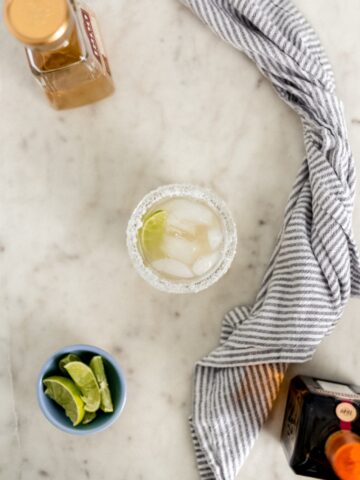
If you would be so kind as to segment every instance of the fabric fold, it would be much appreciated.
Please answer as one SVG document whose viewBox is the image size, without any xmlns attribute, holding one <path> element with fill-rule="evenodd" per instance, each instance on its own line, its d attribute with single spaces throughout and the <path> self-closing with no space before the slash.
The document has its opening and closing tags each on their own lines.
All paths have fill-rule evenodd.
<svg viewBox="0 0 360 480">
<path fill-rule="evenodd" d="M 283 225 L 254 305 L 234 308 L 225 316 L 219 346 L 196 365 L 195 372 L 193 412 L 190 422 L 200 477 L 209 480 L 233 480 L 246 458 L 277 396 L 288 364 L 309 360 L 324 336 L 333 330 L 350 296 L 360 294 L 360 269 L 359 256 L 352 234 L 352 216 L 355 176 L 354 163 L 348 140 L 342 104 L 336 95 L 333 72 L 315 32 L 294 5 L 288 0 L 184 0 L 185 4 L 220 37 L 253 60 L 261 72 L 273 85 L 280 98 L 299 114 L 302 122 L 306 155 L 292 190 L 285 213 Z"/>
</svg>

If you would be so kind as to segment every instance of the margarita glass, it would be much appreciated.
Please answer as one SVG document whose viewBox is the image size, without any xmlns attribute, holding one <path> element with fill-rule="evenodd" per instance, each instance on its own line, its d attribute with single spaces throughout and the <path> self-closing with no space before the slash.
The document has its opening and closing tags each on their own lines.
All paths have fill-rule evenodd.
<svg viewBox="0 0 360 480">
<path fill-rule="evenodd" d="M 146 195 L 135 209 L 130 219 L 127 230 L 127 244 L 130 257 L 138 273 L 153 286 L 161 290 L 172 293 L 194 293 L 205 289 L 217 281 L 229 268 L 235 255 L 237 239 L 235 223 L 225 203 L 211 191 L 196 186 L 184 184 L 174 184 L 160 187 Z"/>
</svg>

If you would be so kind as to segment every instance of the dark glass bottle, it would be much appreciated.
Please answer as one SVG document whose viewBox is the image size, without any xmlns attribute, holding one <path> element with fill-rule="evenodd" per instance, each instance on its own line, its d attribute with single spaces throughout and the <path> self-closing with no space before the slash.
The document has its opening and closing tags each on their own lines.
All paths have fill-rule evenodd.
<svg viewBox="0 0 360 480">
<path fill-rule="evenodd" d="M 296 474 L 327 480 L 360 480 L 360 387 L 301 376 L 297 376 L 291 381 L 283 425 L 282 440 L 290 465 Z"/>
</svg>

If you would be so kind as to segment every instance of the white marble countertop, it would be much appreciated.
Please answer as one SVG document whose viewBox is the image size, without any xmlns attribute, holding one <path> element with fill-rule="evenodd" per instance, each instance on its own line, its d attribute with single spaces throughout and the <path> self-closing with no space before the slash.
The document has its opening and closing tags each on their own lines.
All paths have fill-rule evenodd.
<svg viewBox="0 0 360 480">
<path fill-rule="evenodd" d="M 176 0 L 142 0 L 137 2 L 91 0 L 94 10 L 98 13 L 117 88 L 115 96 L 95 105 L 65 112 L 51 110 L 30 75 L 21 47 L 1 27 L 0 36 L 0 269 L 0 478 L 6 480 L 52 479 L 57 480 L 193 480 L 198 479 L 187 422 L 191 404 L 193 363 L 217 343 L 221 319 L 226 310 L 235 304 L 253 301 L 281 224 L 285 203 L 304 153 L 300 123 L 261 77 L 253 64 L 219 40 Z M 124 233 L 131 210 L 146 192 L 160 184 L 187 181 L 214 188 L 228 203 L 238 224 L 239 250 L 230 272 L 212 288 L 194 296 L 169 296 L 147 286 L 131 266 L 127 253 Z M 128 383 L 128 402 L 120 419 L 111 429 L 91 437 L 77 438 L 60 432 L 44 419 L 36 403 L 35 382 L 40 366 L 53 351 L 65 345 L 81 342 L 95 344 L 116 355 L 124 368 Z M 344 101 L 354 156 L 360 159 L 360 67 L 359 40 L 360 2 L 356 0 L 296 0 L 297 4 L 315 26 L 333 63 L 339 94 Z M 359 301 L 352 300 L 334 334 L 323 342 L 312 362 L 292 368 L 289 377 L 297 371 L 360 383 L 358 337 Z M 283 393 L 240 475 L 242 480 L 288 480 L 295 477 L 288 467 L 279 442 L 286 384 Z M 360 187 L 354 217 L 356 237 L 360 240 Z"/>
</svg>

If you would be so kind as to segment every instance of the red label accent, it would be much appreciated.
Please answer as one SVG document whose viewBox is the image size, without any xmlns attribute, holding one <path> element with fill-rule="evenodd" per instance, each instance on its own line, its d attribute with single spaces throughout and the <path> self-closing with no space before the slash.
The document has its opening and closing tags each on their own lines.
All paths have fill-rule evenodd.
<svg viewBox="0 0 360 480">
<path fill-rule="evenodd" d="M 340 426 L 341 430 L 350 430 L 350 432 L 352 428 L 352 424 L 349 422 L 340 421 Z"/>
<path fill-rule="evenodd" d="M 100 64 L 102 64 L 101 60 L 101 56 L 94 31 L 92 26 L 91 19 L 90 15 L 83 9 L 81 9 L 85 30 L 89 40 L 94 56 L 96 57 Z"/>
</svg>

